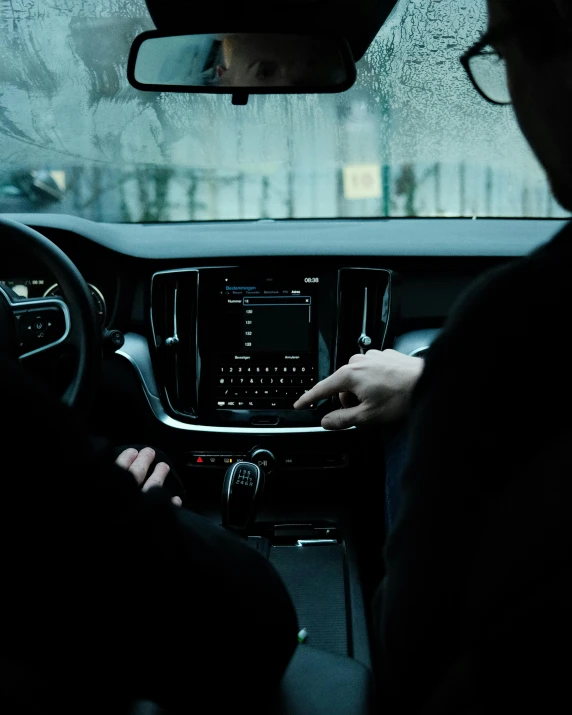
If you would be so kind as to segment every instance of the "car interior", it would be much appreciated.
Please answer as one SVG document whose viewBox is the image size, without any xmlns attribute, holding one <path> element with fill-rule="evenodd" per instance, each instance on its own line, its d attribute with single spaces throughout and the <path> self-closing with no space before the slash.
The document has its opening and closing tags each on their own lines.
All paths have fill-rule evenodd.
<svg viewBox="0 0 572 715">
<path fill-rule="evenodd" d="M 269 712 L 364 715 L 374 711 L 378 657 L 370 604 L 382 579 L 385 537 L 385 440 L 383 427 L 327 431 L 320 426 L 323 415 L 341 406 L 337 398 L 295 411 L 294 400 L 360 353 L 389 348 L 423 358 L 464 290 L 484 272 L 525 255 L 548 240 L 563 226 L 567 215 L 551 202 L 540 171 L 518 140 L 510 109 L 482 108 L 482 118 L 463 109 L 463 97 L 480 100 L 454 61 L 483 29 L 484 11 L 447 1 L 430 10 L 411 0 L 278 3 L 272 21 L 260 21 L 259 3 L 223 3 L 225 23 L 188 17 L 172 3 L 139 2 L 130 25 L 124 15 L 92 10 L 106 3 L 92 0 L 89 11 L 73 10 L 26 20 L 20 28 L 4 20 L 4 40 L 28 26 L 74 33 L 75 50 L 35 46 L 47 58 L 41 73 L 28 52 L 15 57 L 0 76 L 3 161 L 0 180 L 0 326 L 22 363 L 56 388 L 66 401 L 86 413 L 91 429 L 117 445 L 149 444 L 166 455 L 172 470 L 165 487 L 187 507 L 237 532 L 276 567 L 292 596 L 301 630 L 299 646 Z M 319 34 L 336 40 L 352 89 L 339 82 L 270 86 L 182 87 L 127 82 L 130 46 L 141 32 L 177 37 L 237 28 L 242 33 Z M 49 123 L 73 111 L 73 92 L 64 86 L 57 111 L 57 81 L 41 95 L 53 69 L 48 53 L 69 51 L 80 66 L 95 49 L 94 32 L 106 55 L 114 53 L 117 36 L 125 42 L 113 57 L 115 71 L 90 69 L 91 114 L 78 123 L 77 134 L 90 134 L 84 144 L 73 139 L 73 120 L 56 130 Z M 185 160 L 151 160 L 153 145 L 165 144 L 178 101 L 185 120 L 170 142 Z M 43 127 L 23 120 L 36 94 Z M 245 172 L 225 177 L 214 169 L 232 161 Z M 450 83 L 439 100 L 427 76 L 440 73 L 437 86 Z M 121 167 L 122 141 L 128 146 L 129 178 Z M 167 192 L 186 212 L 164 209 Z M 139 101 L 141 121 L 122 108 Z M 393 72 L 389 88 L 383 88 L 385 60 Z M 421 43 L 427 67 L 409 51 Z M 324 148 L 329 124 L 333 133 L 331 157 Z M 455 165 L 446 153 L 453 142 L 460 159 Z M 140 703 L 138 713 L 156 712 L 152 703 Z M 394 119 L 371 124 L 370 115 L 390 116 Z M 98 106 L 95 87 L 107 103 Z M 416 122 L 416 135 L 404 130 Z"/>
</svg>

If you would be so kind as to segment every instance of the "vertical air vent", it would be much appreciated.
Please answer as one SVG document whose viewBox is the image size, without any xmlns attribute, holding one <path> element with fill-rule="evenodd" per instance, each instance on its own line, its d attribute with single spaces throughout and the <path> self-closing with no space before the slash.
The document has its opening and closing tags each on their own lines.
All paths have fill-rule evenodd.
<svg viewBox="0 0 572 715">
<path fill-rule="evenodd" d="M 197 319 L 198 270 L 181 270 L 157 273 L 152 277 L 151 296 L 151 312 L 154 354 L 158 382 L 161 387 L 166 405 L 176 416 L 196 417 L 198 374 L 196 325 Z"/>
<path fill-rule="evenodd" d="M 336 369 L 347 363 L 350 357 L 357 353 L 364 353 L 370 349 L 383 349 L 391 344 L 390 328 L 392 315 L 396 312 L 395 274 L 385 269 L 344 268 L 340 270 L 338 276 L 338 328 L 335 365 Z"/>
</svg>

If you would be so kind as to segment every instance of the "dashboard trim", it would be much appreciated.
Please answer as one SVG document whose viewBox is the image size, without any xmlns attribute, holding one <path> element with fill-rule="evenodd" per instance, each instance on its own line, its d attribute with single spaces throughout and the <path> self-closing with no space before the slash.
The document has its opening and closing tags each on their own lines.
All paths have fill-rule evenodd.
<svg viewBox="0 0 572 715">
<path fill-rule="evenodd" d="M 145 337 L 136 333 L 131 332 L 125 334 L 125 342 L 123 347 L 115 353 L 127 360 L 135 369 L 138 374 L 144 393 L 154 415 L 166 426 L 185 431 L 208 433 L 229 434 L 246 434 L 250 435 L 261 434 L 269 435 L 284 434 L 328 433 L 323 427 L 232 427 L 191 424 L 174 419 L 166 413 L 159 397 L 159 391 L 153 371 L 148 341 Z M 356 429 L 352 427 L 348 429 Z"/>
<path fill-rule="evenodd" d="M 397 337 L 393 345 L 393 349 L 404 354 L 415 357 L 430 347 L 441 331 L 440 329 L 424 329 L 405 333 Z"/>
<path fill-rule="evenodd" d="M 88 287 L 97 293 L 101 301 L 103 309 L 103 318 L 101 322 L 102 327 L 106 327 L 108 318 L 107 313 L 107 304 L 104 296 L 101 290 L 96 286 L 92 283 L 87 283 Z M 43 295 L 44 298 L 48 298 L 51 297 L 47 295 L 50 291 L 59 286 L 57 282 L 47 288 Z"/>
<path fill-rule="evenodd" d="M 418 356 L 419 354 L 424 352 L 430 348 L 430 345 L 425 345 L 415 349 L 415 350 L 409 353 L 409 356 L 414 357 Z"/>
</svg>

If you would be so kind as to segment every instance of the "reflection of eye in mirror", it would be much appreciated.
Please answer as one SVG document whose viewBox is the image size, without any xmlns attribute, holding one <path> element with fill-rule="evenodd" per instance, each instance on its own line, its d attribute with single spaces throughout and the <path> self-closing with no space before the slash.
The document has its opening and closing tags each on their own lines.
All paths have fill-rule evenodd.
<svg viewBox="0 0 572 715">
<path fill-rule="evenodd" d="M 256 63 L 256 78 L 260 80 L 270 80 L 276 77 L 280 68 L 277 61 L 262 60 Z"/>
<path fill-rule="evenodd" d="M 165 36 L 152 31 L 139 37 L 134 44 L 130 61 L 130 80 L 137 88 L 164 91 L 232 91 L 238 89 L 254 92 L 291 91 L 295 92 L 328 91 L 343 91 L 349 88 L 355 79 L 355 67 L 347 43 L 343 40 L 323 36 L 268 33 L 238 33 Z"/>
</svg>

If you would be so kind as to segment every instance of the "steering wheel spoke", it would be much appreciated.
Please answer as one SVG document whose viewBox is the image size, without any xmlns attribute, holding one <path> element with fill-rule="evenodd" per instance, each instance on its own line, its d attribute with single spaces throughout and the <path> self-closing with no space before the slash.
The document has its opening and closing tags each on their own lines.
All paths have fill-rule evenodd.
<svg viewBox="0 0 572 715">
<path fill-rule="evenodd" d="M 102 335 L 90 289 L 76 267 L 63 251 L 48 239 L 29 227 L 0 216 L 0 242 L 3 252 L 31 257 L 42 264 L 60 286 L 63 298 L 56 297 L 28 300 L 23 299 L 6 286 L 0 285 L 0 353 L 11 359 L 18 359 L 23 366 L 55 387 L 63 402 L 81 411 L 88 411 L 95 394 L 100 374 L 102 356 L 101 343 Z"/>
<path fill-rule="evenodd" d="M 61 299 L 48 299 L 17 301 L 12 307 L 16 328 L 17 351 L 20 361 L 24 363 L 28 358 L 35 358 L 52 351 L 66 343 L 70 342 L 71 331 L 70 316 L 68 307 Z"/>
</svg>

